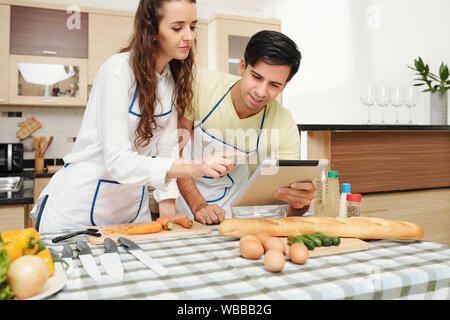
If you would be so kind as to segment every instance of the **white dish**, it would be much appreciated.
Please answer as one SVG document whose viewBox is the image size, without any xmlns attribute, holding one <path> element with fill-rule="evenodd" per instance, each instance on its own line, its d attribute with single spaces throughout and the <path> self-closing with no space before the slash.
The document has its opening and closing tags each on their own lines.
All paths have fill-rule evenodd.
<svg viewBox="0 0 450 320">
<path fill-rule="evenodd" d="M 49 278 L 42 292 L 27 299 L 28 300 L 38 300 L 43 299 L 57 292 L 63 288 L 67 281 L 67 278 L 65 273 L 62 269 L 58 268 L 56 268 L 55 272 L 52 277 Z"/>
</svg>

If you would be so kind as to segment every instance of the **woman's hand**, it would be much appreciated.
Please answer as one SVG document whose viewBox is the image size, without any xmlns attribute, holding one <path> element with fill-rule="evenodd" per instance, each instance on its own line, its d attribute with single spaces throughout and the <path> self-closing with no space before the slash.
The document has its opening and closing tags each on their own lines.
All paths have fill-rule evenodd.
<svg viewBox="0 0 450 320">
<path fill-rule="evenodd" d="M 175 159 L 171 168 L 166 174 L 166 178 L 191 178 L 198 179 L 204 176 L 209 176 L 216 179 L 230 171 L 236 166 L 236 159 L 245 157 L 245 154 L 238 152 L 231 152 L 227 153 L 215 153 L 205 158 L 198 160 L 193 160 Z"/>
</svg>

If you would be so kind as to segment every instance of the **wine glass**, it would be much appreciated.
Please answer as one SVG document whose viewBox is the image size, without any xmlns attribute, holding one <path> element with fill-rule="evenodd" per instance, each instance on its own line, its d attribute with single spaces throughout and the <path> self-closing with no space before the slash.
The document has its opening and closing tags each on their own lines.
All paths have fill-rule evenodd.
<svg viewBox="0 0 450 320">
<path fill-rule="evenodd" d="M 417 104 L 419 97 L 418 91 L 416 86 L 409 86 L 406 91 L 405 95 L 405 99 L 404 101 L 405 105 L 409 108 L 409 124 L 412 124 L 412 108 Z"/>
<path fill-rule="evenodd" d="M 404 91 L 405 91 L 403 87 L 395 87 L 392 93 L 391 99 L 392 97 L 391 103 L 396 109 L 396 117 L 395 124 L 399 124 L 399 117 L 398 110 L 404 103 Z"/>
<path fill-rule="evenodd" d="M 368 85 L 363 88 L 361 95 L 361 102 L 368 107 L 368 124 L 371 124 L 371 118 L 370 107 L 374 105 L 375 103 L 375 95 L 376 89 L 374 85 Z"/>
<path fill-rule="evenodd" d="M 385 85 L 381 85 L 378 91 L 377 90 L 376 100 L 376 104 L 381 107 L 382 111 L 382 116 L 381 123 L 383 124 L 385 123 L 384 118 L 384 108 L 390 104 L 391 100 L 390 88 Z"/>
</svg>

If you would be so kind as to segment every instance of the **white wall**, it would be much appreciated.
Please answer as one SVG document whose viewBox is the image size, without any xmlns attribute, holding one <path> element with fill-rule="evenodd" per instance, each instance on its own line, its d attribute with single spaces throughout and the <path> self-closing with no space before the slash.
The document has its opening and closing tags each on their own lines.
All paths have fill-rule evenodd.
<svg viewBox="0 0 450 320">
<path fill-rule="evenodd" d="M 450 0 L 244 0 L 198 0 L 199 18 L 207 18 L 216 13 L 280 19 L 282 23 L 282 31 L 294 39 L 302 52 L 303 58 L 299 72 L 285 89 L 283 97 L 284 104 L 292 111 L 297 122 L 307 124 L 347 123 L 359 124 L 367 122 L 367 110 L 359 100 L 361 85 L 368 83 L 395 85 L 406 85 L 414 79 L 413 72 L 407 68 L 418 55 L 422 56 L 436 74 L 441 61 L 450 64 L 450 42 L 447 37 L 450 30 Z M 67 140 L 77 134 L 82 118 L 82 112 L 68 109 L 53 110 L 36 108 L 9 108 L 13 111 L 21 110 L 24 118 L 10 118 L 0 117 L 0 142 L 16 141 L 17 123 L 32 115 L 44 124 L 35 135 L 55 135 L 55 143 L 48 151 L 47 158 L 59 158 L 70 152 L 72 144 Z M 125 11 L 135 11 L 139 0 L 28 0 L 40 3 L 76 4 L 82 7 L 94 7 Z M 421 94 L 421 99 L 413 114 L 413 122 L 420 124 L 429 124 L 429 102 L 427 94 Z M 388 106 L 385 116 L 387 122 L 393 123 L 395 116 L 393 108 Z M 402 106 L 399 120 L 405 124 L 408 120 L 408 111 Z M 379 122 L 381 115 L 380 108 L 374 107 L 372 115 L 373 121 Z M 30 152 L 25 158 L 34 158 Z"/>
<path fill-rule="evenodd" d="M 414 78 L 414 72 L 407 68 L 419 55 L 429 64 L 433 72 L 437 73 L 441 61 L 450 65 L 450 42 L 447 37 L 450 30 L 450 1 L 446 0 L 314 0 L 279 0 L 271 4 L 274 17 L 282 20 L 282 31 L 294 39 L 299 46 L 303 55 L 301 70 L 286 88 L 283 98 L 284 103 L 293 113 L 298 123 L 318 124 L 323 123 L 345 123 L 358 124 L 367 122 L 367 109 L 359 100 L 361 87 L 368 83 L 407 86 Z M 420 124 L 429 124 L 429 95 L 421 93 L 419 103 L 413 111 L 413 122 Z M 394 107 L 388 107 L 385 114 L 386 123 L 393 123 L 395 119 Z M 408 123 L 409 113 L 405 106 L 400 108 L 400 123 Z M 380 107 L 373 107 L 372 112 L 372 121 L 379 122 L 381 118 Z"/>
</svg>

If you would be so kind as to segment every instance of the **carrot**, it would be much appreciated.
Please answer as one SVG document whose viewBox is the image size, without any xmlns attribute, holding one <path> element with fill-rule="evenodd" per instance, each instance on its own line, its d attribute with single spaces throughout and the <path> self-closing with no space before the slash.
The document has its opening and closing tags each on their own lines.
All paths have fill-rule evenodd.
<svg viewBox="0 0 450 320">
<path fill-rule="evenodd" d="M 160 217 L 155 220 L 161 224 L 164 230 L 172 230 L 174 226 L 174 224 L 171 219 L 170 219 L 166 217 Z"/>
<path fill-rule="evenodd" d="M 156 233 L 162 230 L 162 226 L 161 223 L 157 222 L 148 222 L 150 223 L 146 223 L 136 226 L 132 227 L 124 232 L 127 234 L 139 234 Z"/>
<path fill-rule="evenodd" d="M 193 224 L 193 220 L 188 218 L 178 218 L 173 220 L 173 222 L 174 222 L 179 225 L 180 225 L 185 228 L 192 228 Z"/>
</svg>

